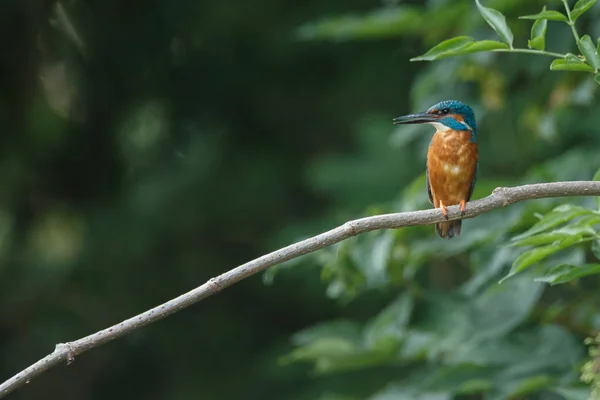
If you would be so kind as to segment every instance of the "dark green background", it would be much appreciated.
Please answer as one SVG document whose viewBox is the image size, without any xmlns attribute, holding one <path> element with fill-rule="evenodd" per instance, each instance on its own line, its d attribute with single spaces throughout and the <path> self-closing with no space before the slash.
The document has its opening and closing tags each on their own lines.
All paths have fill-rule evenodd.
<svg viewBox="0 0 600 400">
<path fill-rule="evenodd" d="M 598 167 L 600 144 L 597 87 L 588 75 L 549 72 L 549 59 L 524 55 L 484 54 L 430 63 L 408 62 L 441 40 L 465 33 L 484 39 L 495 38 L 471 1 L 384 2 L 360 1 L 247 2 L 78 0 L 61 3 L 75 31 L 70 31 L 51 0 L 5 0 L 0 11 L 0 373 L 4 380 L 51 351 L 56 343 L 74 340 L 118 322 L 194 288 L 210 278 L 269 251 L 358 217 L 382 211 L 428 208 L 422 178 L 430 128 L 399 128 L 391 126 L 392 117 L 425 108 L 440 100 L 456 98 L 471 104 L 477 113 L 480 139 L 480 179 L 475 197 L 485 197 L 497 184 L 589 178 Z M 290 335 L 312 324 L 343 318 L 366 321 L 411 284 L 393 277 L 373 285 L 331 285 L 345 271 L 317 258 L 306 258 L 292 269 L 281 270 L 269 286 L 258 275 L 162 321 L 77 357 L 73 365 L 56 367 L 8 397 L 18 399 L 360 399 L 369 395 L 428 361 L 371 364 L 332 374 L 313 374 L 311 363 L 286 363 L 281 357 L 293 350 Z M 407 229 L 396 237 L 396 251 L 416 251 L 414 266 L 421 290 L 446 295 L 492 259 L 492 254 L 517 228 L 498 225 L 507 213 L 493 219 L 465 222 L 462 229 L 498 235 L 483 244 L 469 236 L 442 243 L 431 227 Z M 587 285 L 549 291 L 525 309 L 519 326 L 541 328 L 550 323 L 566 328 L 574 345 L 574 367 L 566 367 L 573 383 L 583 354 L 582 338 L 594 332 L 600 313 L 595 280 Z M 540 11 L 543 1 L 488 1 L 488 5 L 505 12 L 521 48 L 525 46 L 531 24 L 516 17 Z M 568 27 L 550 22 L 547 43 L 557 51 L 576 51 Z M 577 23 L 582 31 L 600 36 L 598 5 Z M 533 214 L 560 203 L 547 202 L 538 208 L 520 208 L 521 230 L 534 221 Z M 585 321 L 569 321 L 570 307 L 586 300 Z M 567 316 L 539 317 L 557 302 L 565 306 Z M 415 324 L 426 314 L 420 305 L 412 318 Z M 468 398 L 495 398 L 477 391 Z M 499 315 L 491 303 L 484 314 Z M 447 330 L 461 326 L 455 319 Z"/>
</svg>

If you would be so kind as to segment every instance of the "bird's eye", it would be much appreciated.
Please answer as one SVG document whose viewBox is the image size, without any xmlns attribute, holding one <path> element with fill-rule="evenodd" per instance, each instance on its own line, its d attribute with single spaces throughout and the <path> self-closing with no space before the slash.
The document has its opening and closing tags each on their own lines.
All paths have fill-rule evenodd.
<svg viewBox="0 0 600 400">
<path fill-rule="evenodd" d="M 445 115 L 449 113 L 451 111 L 447 108 L 442 109 L 440 112 L 442 115 Z"/>
</svg>

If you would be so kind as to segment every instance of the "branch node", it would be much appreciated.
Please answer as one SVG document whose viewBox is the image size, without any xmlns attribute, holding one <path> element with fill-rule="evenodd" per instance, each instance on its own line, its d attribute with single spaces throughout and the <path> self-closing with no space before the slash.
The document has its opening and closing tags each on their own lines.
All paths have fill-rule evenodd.
<svg viewBox="0 0 600 400">
<path fill-rule="evenodd" d="M 65 353 L 66 351 L 66 355 L 67 365 L 70 365 L 75 359 L 75 353 L 69 343 L 58 343 L 55 348 L 55 352 L 61 353 Z"/>
<path fill-rule="evenodd" d="M 216 294 L 220 292 L 223 288 L 223 287 L 218 277 L 216 278 L 213 277 L 208 281 L 209 289 L 212 294 Z"/>
<path fill-rule="evenodd" d="M 508 188 L 504 187 L 497 187 L 492 191 L 492 195 L 497 196 L 502 202 L 502 206 L 505 207 L 511 204 L 510 200 L 506 194 Z"/>
<path fill-rule="evenodd" d="M 343 224 L 343 231 L 349 236 L 347 237 L 355 236 L 359 233 L 361 233 L 359 231 L 353 222 L 354 221 L 349 221 Z"/>
</svg>

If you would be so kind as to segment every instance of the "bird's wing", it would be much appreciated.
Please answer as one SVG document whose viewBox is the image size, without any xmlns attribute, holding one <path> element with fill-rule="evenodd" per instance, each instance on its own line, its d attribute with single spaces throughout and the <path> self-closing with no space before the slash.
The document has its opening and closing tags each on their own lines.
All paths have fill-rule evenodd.
<svg viewBox="0 0 600 400">
<path fill-rule="evenodd" d="M 428 195 L 428 198 L 431 204 L 433 205 L 433 197 L 431 189 L 431 185 L 430 185 L 428 168 L 426 168 L 426 183 Z M 472 187 L 471 190 L 472 192 Z"/>
<path fill-rule="evenodd" d="M 468 195 L 466 200 L 469 202 L 473 193 L 474 188 L 477 178 L 478 169 L 479 165 L 479 161 L 478 163 L 477 161 L 476 166 L 473 176 L 472 181 Z"/>
</svg>

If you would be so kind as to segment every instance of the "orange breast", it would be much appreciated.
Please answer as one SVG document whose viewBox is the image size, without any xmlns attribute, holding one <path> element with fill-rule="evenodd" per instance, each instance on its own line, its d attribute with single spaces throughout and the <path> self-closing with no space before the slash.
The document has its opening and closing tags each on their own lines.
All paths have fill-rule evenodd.
<svg viewBox="0 0 600 400">
<path fill-rule="evenodd" d="M 458 131 L 449 130 L 445 131 L 438 131 L 433 137 L 428 151 L 427 160 L 430 188 L 433 199 L 434 207 L 438 207 L 441 200 L 445 206 L 458 204 L 462 201 L 468 199 L 472 183 L 475 178 L 478 157 L 477 144 L 471 141 L 471 133 L 464 131 Z"/>
</svg>

